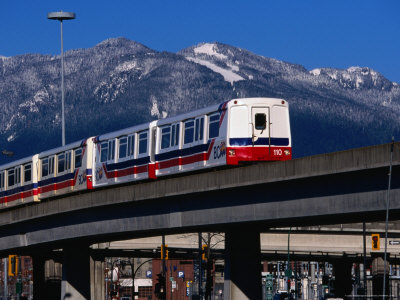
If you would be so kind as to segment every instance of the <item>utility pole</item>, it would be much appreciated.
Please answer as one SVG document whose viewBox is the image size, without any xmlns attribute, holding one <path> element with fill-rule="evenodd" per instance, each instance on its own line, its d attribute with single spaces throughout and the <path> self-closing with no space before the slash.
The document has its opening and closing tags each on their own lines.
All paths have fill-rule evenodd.
<svg viewBox="0 0 400 300">
<path fill-rule="evenodd" d="M 198 285 L 199 295 L 199 299 L 202 300 L 202 234 L 200 231 L 198 234 L 198 239 L 199 255 L 198 259 L 199 263 L 199 280 Z"/>
<path fill-rule="evenodd" d="M 162 300 L 165 300 L 166 298 L 166 290 L 167 286 L 166 273 L 166 264 L 165 259 L 166 255 L 165 246 L 165 235 L 162 235 L 162 267 L 162 271 L 163 277 L 165 281 L 164 286 L 165 290 L 163 294 L 162 292 Z"/>
<path fill-rule="evenodd" d="M 6 258 L 8 257 L 4 258 L 4 299 L 7 299 L 8 297 L 8 258 Z"/>
<path fill-rule="evenodd" d="M 383 291 L 382 296 L 383 294 L 383 300 L 385 300 L 386 292 L 386 275 L 387 255 L 387 248 L 388 228 L 389 211 L 390 203 L 390 194 L 391 186 L 392 166 L 393 157 L 394 145 L 394 137 L 392 137 L 392 141 L 390 149 L 390 164 L 389 171 L 388 188 L 386 196 L 386 212 L 385 233 L 385 240 L 384 261 L 384 268 L 383 287 Z"/>
</svg>

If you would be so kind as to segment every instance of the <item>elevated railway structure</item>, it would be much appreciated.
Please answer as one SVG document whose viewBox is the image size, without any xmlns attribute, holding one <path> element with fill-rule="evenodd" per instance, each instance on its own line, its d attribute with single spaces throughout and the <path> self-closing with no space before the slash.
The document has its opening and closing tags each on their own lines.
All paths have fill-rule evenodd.
<svg viewBox="0 0 400 300">
<path fill-rule="evenodd" d="M 91 299 L 89 245 L 96 243 L 114 240 L 191 232 L 219 231 L 225 233 L 225 296 L 229 299 L 260 299 L 259 263 L 260 259 L 260 233 L 270 228 L 320 225 L 346 223 L 385 221 L 385 216 L 390 150 L 390 144 L 376 146 L 295 159 L 291 161 L 260 163 L 179 176 L 81 193 L 52 199 L 48 201 L 0 212 L 0 250 L 4 255 L 13 252 L 40 254 L 41 249 L 58 248 L 63 250 L 63 293 L 69 293 L 78 299 Z M 399 143 L 395 143 L 393 159 L 393 170 L 390 197 L 390 220 L 398 220 L 400 211 L 400 156 Z M 241 260 L 243 256 L 250 257 L 245 263 Z M 79 283 L 75 278 L 79 269 Z"/>
</svg>

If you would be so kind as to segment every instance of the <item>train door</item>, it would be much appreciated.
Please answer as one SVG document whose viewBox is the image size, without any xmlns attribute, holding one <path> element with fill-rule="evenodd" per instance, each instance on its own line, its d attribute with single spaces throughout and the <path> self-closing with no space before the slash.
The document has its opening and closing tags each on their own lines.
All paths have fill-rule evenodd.
<svg viewBox="0 0 400 300">
<path fill-rule="evenodd" d="M 152 179 L 156 179 L 156 166 L 155 161 L 156 147 L 157 127 L 156 127 L 154 122 L 153 121 L 153 126 L 150 126 L 150 130 L 149 147 L 149 155 L 150 159 L 148 167 L 148 177 Z"/>
<path fill-rule="evenodd" d="M 156 133 L 157 127 L 155 127 L 151 129 L 151 133 L 150 150 L 150 162 L 153 163 L 155 162 L 156 144 Z"/>
<path fill-rule="evenodd" d="M 252 112 L 252 145 L 270 145 L 270 136 L 269 107 L 252 107 L 251 114 Z"/>
</svg>

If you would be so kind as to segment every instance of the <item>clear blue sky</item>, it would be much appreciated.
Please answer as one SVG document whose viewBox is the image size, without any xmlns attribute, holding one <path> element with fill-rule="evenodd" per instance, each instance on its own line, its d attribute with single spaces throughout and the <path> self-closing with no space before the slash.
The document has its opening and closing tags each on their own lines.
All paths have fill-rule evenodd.
<svg viewBox="0 0 400 300">
<path fill-rule="evenodd" d="M 60 41 L 59 22 L 47 20 L 47 13 L 54 11 L 71 11 L 76 13 L 78 19 L 64 22 L 64 49 L 89 48 L 108 38 L 115 37 L 124 37 L 141 43 L 155 50 L 175 52 L 201 42 L 220 42 L 247 49 L 257 54 L 303 65 L 308 69 L 323 67 L 346 68 L 352 66 L 368 66 L 381 73 L 390 80 L 400 83 L 400 0 L 394 0 L 266 0 L 197 0 L 99 0 L 95 1 L 75 0 L 2 0 L 0 22 L 0 55 L 9 56 L 28 53 L 60 54 Z"/>
</svg>

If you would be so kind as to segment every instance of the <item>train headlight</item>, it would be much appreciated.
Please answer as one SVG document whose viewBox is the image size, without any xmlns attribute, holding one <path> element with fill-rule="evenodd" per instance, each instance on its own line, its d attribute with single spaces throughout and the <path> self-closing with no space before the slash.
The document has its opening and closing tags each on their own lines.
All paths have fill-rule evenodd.
<svg viewBox="0 0 400 300">
<path fill-rule="evenodd" d="M 233 149 L 229 149 L 228 153 L 230 157 L 231 156 L 235 156 L 235 150 Z"/>
<path fill-rule="evenodd" d="M 286 155 L 290 155 L 290 150 L 284 150 L 284 154 Z"/>
</svg>

